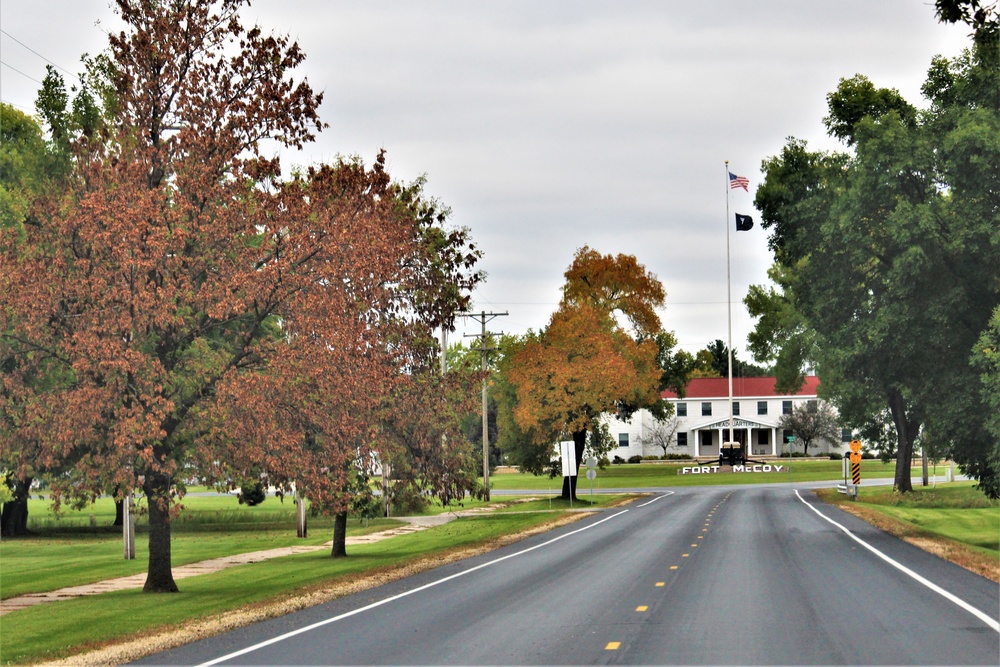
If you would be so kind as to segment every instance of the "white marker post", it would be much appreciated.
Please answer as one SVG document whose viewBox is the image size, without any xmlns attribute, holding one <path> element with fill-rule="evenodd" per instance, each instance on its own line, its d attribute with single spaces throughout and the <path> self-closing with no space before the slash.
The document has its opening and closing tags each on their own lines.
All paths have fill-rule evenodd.
<svg viewBox="0 0 1000 667">
<path fill-rule="evenodd" d="M 562 472 L 564 477 L 568 478 L 576 476 L 577 472 L 577 468 L 575 456 L 575 443 L 572 441 L 564 441 L 560 443 L 560 452 L 562 463 Z M 568 484 L 570 493 L 569 494 L 570 506 L 572 509 L 573 494 L 574 490 L 572 482 Z"/>
</svg>

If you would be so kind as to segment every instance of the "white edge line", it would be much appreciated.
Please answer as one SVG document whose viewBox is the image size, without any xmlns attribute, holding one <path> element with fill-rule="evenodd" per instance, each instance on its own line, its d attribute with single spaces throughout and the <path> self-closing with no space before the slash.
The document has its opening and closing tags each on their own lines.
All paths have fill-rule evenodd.
<svg viewBox="0 0 1000 667">
<path fill-rule="evenodd" d="M 644 503 L 637 506 L 639 508 L 648 506 L 657 501 L 661 499 L 670 495 L 674 495 L 675 491 L 667 491 L 661 495 L 657 496 L 650 500 Z"/>
<path fill-rule="evenodd" d="M 269 645 L 274 644 L 292 637 L 367 611 L 469 574 L 476 571 L 547 546 L 567 537 L 574 535 L 594 527 L 628 512 L 626 509 L 583 527 L 559 536 L 545 542 L 493 560 L 413 589 L 354 610 L 323 620 L 229 654 L 202 663 L 197 667 L 208 667 L 253 652 Z"/>
<path fill-rule="evenodd" d="M 981 620 L 995 631 L 1000 632 L 1000 622 L 929 580 L 901 564 L 859 538 L 846 527 L 824 515 L 800 495 L 798 490 L 795 490 L 796 495 L 803 503 L 823 519 L 837 527 L 851 538 L 883 560 L 931 590 L 944 597 L 958 606 Z"/>
</svg>

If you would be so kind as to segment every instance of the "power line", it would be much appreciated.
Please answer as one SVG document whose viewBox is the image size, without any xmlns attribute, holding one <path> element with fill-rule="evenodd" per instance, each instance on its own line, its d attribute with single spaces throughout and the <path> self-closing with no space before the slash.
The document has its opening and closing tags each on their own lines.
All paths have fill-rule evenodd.
<svg viewBox="0 0 1000 667">
<path fill-rule="evenodd" d="M 78 76 L 74 73 L 69 71 L 50 60 L 22 42 L 4 30 L 0 29 L 0 33 L 6 36 L 30 52 L 56 68 L 71 76 Z"/>
<path fill-rule="evenodd" d="M 44 85 L 43 82 L 39 81 L 33 77 L 27 74 L 7 63 L 1 60 L 0 59 L 0 64 L 5 66 L 17 73 L 20 74 L 30 80 L 41 85 Z"/>
</svg>

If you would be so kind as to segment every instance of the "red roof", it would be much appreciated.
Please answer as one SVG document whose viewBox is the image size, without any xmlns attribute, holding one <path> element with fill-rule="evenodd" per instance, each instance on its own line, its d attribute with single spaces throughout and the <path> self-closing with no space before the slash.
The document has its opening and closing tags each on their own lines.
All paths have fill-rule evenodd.
<svg viewBox="0 0 1000 667">
<path fill-rule="evenodd" d="M 775 391 L 776 377 L 733 378 L 733 397 L 816 396 L 820 378 L 816 376 L 806 376 L 802 387 L 796 392 L 789 394 L 782 394 Z M 691 380 L 687 386 L 685 398 L 691 399 L 710 398 L 727 398 L 729 394 L 728 385 L 728 378 L 697 378 Z M 663 399 L 674 399 L 679 398 L 675 392 L 668 390 L 661 393 Z"/>
</svg>

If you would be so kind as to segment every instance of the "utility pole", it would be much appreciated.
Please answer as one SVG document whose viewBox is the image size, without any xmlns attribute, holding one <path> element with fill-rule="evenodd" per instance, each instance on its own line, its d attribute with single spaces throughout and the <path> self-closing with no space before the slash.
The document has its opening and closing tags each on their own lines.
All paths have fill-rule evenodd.
<svg viewBox="0 0 1000 667">
<path fill-rule="evenodd" d="M 484 374 L 482 389 L 482 429 L 483 451 L 483 482 L 486 502 L 490 500 L 489 479 L 489 446 L 488 423 L 487 380 Z M 481 333 L 468 336 L 480 338 L 481 367 L 484 373 L 487 369 L 487 352 L 496 348 L 487 348 L 487 337 L 486 322 L 500 316 L 507 316 L 509 312 L 496 313 L 482 311 L 478 314 L 472 313 L 462 314 L 462 317 L 468 317 L 481 322 Z"/>
</svg>

